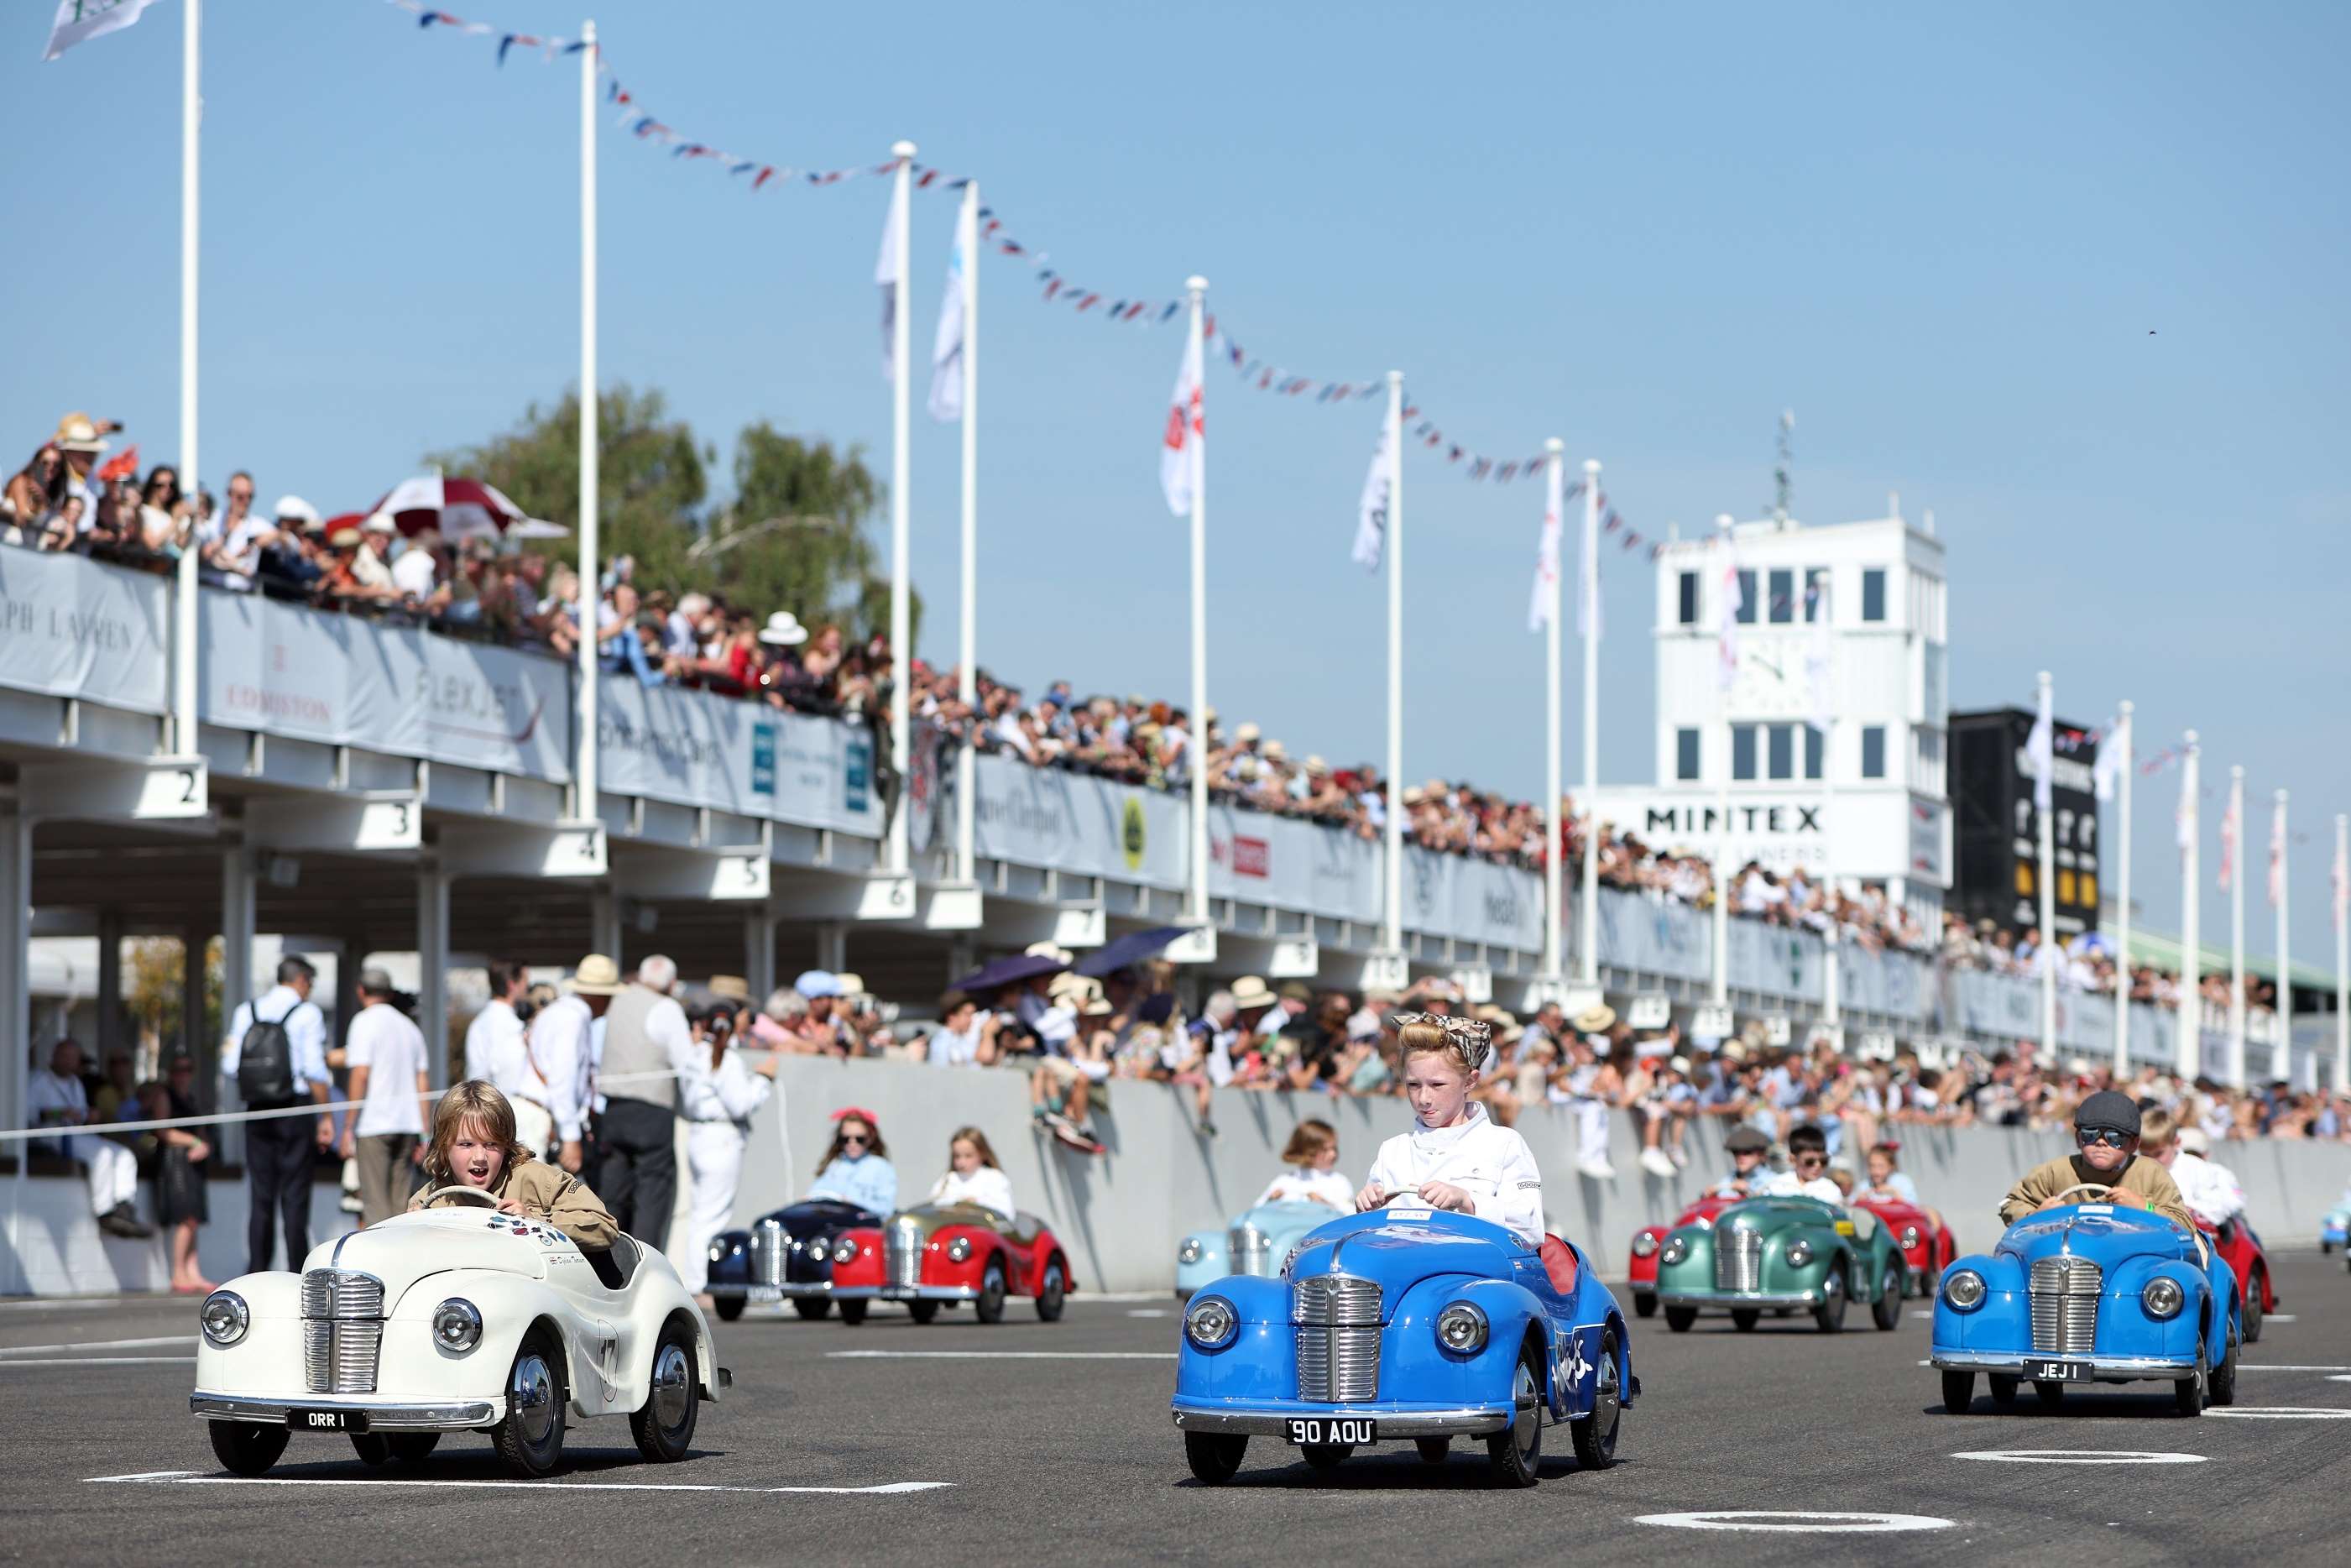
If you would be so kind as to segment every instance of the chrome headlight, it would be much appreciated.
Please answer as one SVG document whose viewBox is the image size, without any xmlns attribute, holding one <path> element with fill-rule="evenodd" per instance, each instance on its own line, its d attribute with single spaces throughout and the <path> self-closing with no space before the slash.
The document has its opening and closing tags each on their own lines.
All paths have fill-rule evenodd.
<svg viewBox="0 0 2351 1568">
<path fill-rule="evenodd" d="M 1646 1258 L 1657 1252 L 1659 1245 L 1654 1234 L 1646 1230 L 1635 1235 L 1632 1244 L 1632 1255 L 1637 1258 Z"/>
<path fill-rule="evenodd" d="M 717 1243 L 713 1243 L 708 1251 L 708 1262 L 716 1263 L 723 1261 L 727 1253 L 723 1244 Z"/>
<path fill-rule="evenodd" d="M 1814 1252 L 1809 1241 L 1798 1237 L 1787 1245 L 1784 1253 L 1785 1260 L 1790 1266 L 1801 1268 L 1807 1265 L 1813 1260 Z"/>
<path fill-rule="evenodd" d="M 1944 1281 L 1943 1295 L 1945 1301 L 1956 1310 L 1963 1312 L 1970 1311 L 1981 1304 L 1986 1295 L 1985 1282 L 1980 1275 L 1970 1269 L 1953 1271 Z"/>
<path fill-rule="evenodd" d="M 479 1343 L 483 1330 L 483 1320 L 476 1307 L 465 1298 L 450 1298 L 441 1302 L 434 1312 L 432 1321 L 434 1341 L 441 1349 L 460 1354 L 469 1352 Z"/>
<path fill-rule="evenodd" d="M 202 1330 L 206 1340 L 217 1347 L 227 1347 L 240 1341 L 249 1328 L 250 1315 L 246 1301 L 234 1291 L 220 1290 L 210 1294 L 204 1302 L 200 1313 Z"/>
<path fill-rule="evenodd" d="M 1198 1263 L 1205 1255 L 1205 1247 L 1197 1237 L 1186 1237 L 1179 1246 L 1178 1260 L 1180 1265 L 1191 1265 Z"/>
<path fill-rule="evenodd" d="M 832 1254 L 833 1261 L 837 1264 L 843 1264 L 851 1261 L 857 1257 L 857 1247 L 854 1241 L 844 1239 L 836 1243 Z"/>
<path fill-rule="evenodd" d="M 2168 1277 L 2158 1276 L 2147 1285 L 2142 1293 L 2142 1302 L 2147 1313 L 2156 1319 L 2169 1319 L 2180 1312 L 2185 1301 L 2185 1292 L 2178 1281 Z"/>
<path fill-rule="evenodd" d="M 1203 1349 L 1214 1349 L 1230 1342 L 1238 1331 L 1238 1314 L 1232 1304 L 1221 1297 L 1205 1296 L 1195 1301 L 1186 1310 L 1184 1322 L 1186 1334 L 1194 1344 Z"/>
<path fill-rule="evenodd" d="M 946 1249 L 948 1260 L 955 1263 L 966 1262 L 971 1256 L 974 1249 L 970 1241 L 967 1237 L 957 1236 L 949 1242 Z"/>
<path fill-rule="evenodd" d="M 1687 1257 L 1689 1249 L 1687 1240 L 1678 1233 L 1667 1239 L 1660 1256 L 1660 1263 L 1666 1265 L 1677 1264 Z"/>
<path fill-rule="evenodd" d="M 1474 1354 L 1485 1346 L 1489 1331 L 1488 1318 L 1479 1308 L 1470 1302 L 1456 1301 L 1442 1310 L 1436 1320 L 1435 1332 L 1439 1343 L 1447 1351 L 1460 1354 Z"/>
<path fill-rule="evenodd" d="M 1920 1231 L 1916 1225 L 1906 1225 L 1900 1233 L 1899 1239 L 1899 1246 L 1907 1250 L 1920 1245 L 1923 1239 Z"/>
</svg>

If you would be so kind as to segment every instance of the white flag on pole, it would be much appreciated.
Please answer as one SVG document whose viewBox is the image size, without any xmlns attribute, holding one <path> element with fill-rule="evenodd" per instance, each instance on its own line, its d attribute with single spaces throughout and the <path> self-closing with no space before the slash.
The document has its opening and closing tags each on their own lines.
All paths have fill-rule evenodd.
<svg viewBox="0 0 2351 1568">
<path fill-rule="evenodd" d="M 2110 720 L 2099 743 L 2098 756 L 2094 766 L 2095 796 L 2102 802 L 2114 801 L 2117 791 L 2120 773 L 2125 762 L 2125 748 L 2122 744 L 2125 720 L 2118 715 Z"/>
<path fill-rule="evenodd" d="M 1539 631 L 1550 622 L 1556 603 L 1560 570 L 1560 553 L 1564 498 L 1562 462 L 1554 460 L 1546 462 L 1545 509 L 1539 535 L 1538 559 L 1533 581 L 1529 619 L 1529 631 Z"/>
<path fill-rule="evenodd" d="M 1383 415 L 1378 442 L 1359 498 L 1358 525 L 1351 552 L 1351 559 L 1367 570 L 1376 571 L 1381 564 L 1390 502 L 1391 455 L 1389 422 Z"/>
<path fill-rule="evenodd" d="M 59 0 L 44 57 L 45 60 L 56 59 L 70 47 L 84 41 L 131 26 L 155 0 Z"/>
<path fill-rule="evenodd" d="M 959 421 L 963 413 L 966 275 L 976 251 L 976 216 L 967 204 L 960 207 L 933 353 L 934 374 L 927 398 L 927 408 L 934 420 L 946 423 Z"/>
<path fill-rule="evenodd" d="M 2273 907 L 2283 903 L 2285 856 L 2288 829 L 2286 802 L 2281 799 L 2273 804 L 2268 877 L 2268 902 Z"/>
<path fill-rule="evenodd" d="M 1813 633 L 1804 657 L 1813 711 L 1808 723 L 1826 737 L 1833 721 L 1833 674 L 1834 639 L 1831 611 L 1830 578 L 1823 570 L 1812 585 Z"/>
<path fill-rule="evenodd" d="M 2047 812 L 2053 805 L 2054 744 L 2053 746 L 2053 687 L 2044 684 L 2040 688 L 2036 716 L 2026 743 L 2026 760 L 2034 776 L 2033 800 L 2037 810 Z"/>
<path fill-rule="evenodd" d="M 1718 685 L 1726 692 L 1736 681 L 1740 659 L 1738 624 L 1744 600 L 1736 559 L 1725 545 L 1718 600 Z"/>
<path fill-rule="evenodd" d="M 897 258 L 906 217 L 904 186 L 893 181 L 875 273 L 875 281 L 881 289 L 882 366 L 885 383 L 894 377 L 894 352 L 899 324 L 896 319 L 896 300 L 899 280 Z"/>
<path fill-rule="evenodd" d="M 1599 537 L 1602 513 L 1605 508 L 1604 496 L 1594 495 L 1587 501 L 1579 566 L 1578 635 L 1597 641 L 1605 633 L 1601 607 Z"/>
<path fill-rule="evenodd" d="M 1189 333 L 1165 427 L 1160 464 L 1163 490 L 1172 513 L 1179 517 L 1190 516 L 1204 460 L 1205 433 L 1202 348 L 1199 333 Z"/>
<path fill-rule="evenodd" d="M 2229 890 L 2232 884 L 2239 838 L 2241 790 L 2232 789 L 2229 806 L 2224 813 L 2221 825 L 2221 852 L 2218 884 L 2220 890 Z"/>
</svg>

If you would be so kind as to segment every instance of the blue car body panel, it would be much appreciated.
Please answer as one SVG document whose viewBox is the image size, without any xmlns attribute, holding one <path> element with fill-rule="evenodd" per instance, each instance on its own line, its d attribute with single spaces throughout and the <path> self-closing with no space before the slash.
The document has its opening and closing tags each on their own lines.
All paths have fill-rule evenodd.
<svg viewBox="0 0 2351 1568">
<path fill-rule="evenodd" d="M 1181 1331 L 1174 1410 L 1179 1427 L 1188 1416 L 1371 1416 L 1390 1422 L 1434 1413 L 1477 1413 L 1504 1426 L 1513 1413 L 1512 1384 L 1522 1346 L 1535 1343 L 1543 1369 L 1541 1396 L 1552 1420 L 1570 1420 L 1592 1414 L 1604 1333 L 1614 1332 L 1622 1403 L 1629 1407 L 1638 1392 L 1625 1321 L 1587 1257 L 1578 1249 L 1575 1289 L 1565 1295 L 1555 1289 L 1539 1251 L 1506 1229 L 1481 1219 L 1450 1213 L 1371 1213 L 1330 1220 L 1313 1230 L 1285 1277 L 1229 1276 L 1206 1284 L 1195 1296 L 1220 1296 L 1234 1307 L 1238 1327 L 1228 1343 L 1204 1350 Z M 1380 1288 L 1376 1398 L 1344 1403 L 1301 1400 L 1292 1285 L 1327 1273 L 1370 1281 Z M 1457 1354 L 1439 1344 L 1434 1329 L 1439 1312 L 1457 1301 L 1474 1303 L 1489 1322 L 1486 1343 L 1473 1353 Z"/>
<path fill-rule="evenodd" d="M 1945 1270 L 1937 1291 L 1930 1358 L 1938 1368 L 2014 1374 L 2028 1357 L 2090 1360 L 2095 1382 L 2174 1379 L 2221 1364 L 2239 1315 L 2237 1287 L 2228 1263 L 2215 1252 L 2207 1259 L 2191 1235 L 2158 1214 L 2103 1205 L 2080 1205 L 2032 1215 L 2010 1226 L 1992 1253 L 1959 1258 Z M 2029 1279 L 2034 1262 L 2062 1256 L 2085 1260 L 2101 1269 L 2093 1347 L 2087 1352 L 2035 1347 Z M 2141 1295 L 2157 1276 L 2169 1277 L 2182 1287 L 2183 1305 L 2170 1319 L 2158 1319 L 2147 1310 Z M 1952 1305 L 1943 1286 L 1962 1270 L 1980 1274 L 1987 1287 L 1981 1303 L 1965 1312 Z"/>
<path fill-rule="evenodd" d="M 1228 1274 L 1278 1274 L 1291 1248 L 1318 1227 L 1336 1218 L 1339 1213 L 1328 1205 L 1313 1202 L 1288 1201 L 1259 1205 L 1236 1215 L 1227 1227 L 1192 1232 L 1179 1244 L 1176 1286 L 1176 1296 L 1186 1299 L 1200 1288 Z M 1238 1256 L 1231 1246 L 1233 1235 L 1248 1226 L 1266 1245 Z"/>
<path fill-rule="evenodd" d="M 2336 1207 L 2322 1219 L 2319 1231 L 2320 1244 L 2324 1247 L 2345 1246 L 2351 1239 L 2351 1205 Z"/>
</svg>

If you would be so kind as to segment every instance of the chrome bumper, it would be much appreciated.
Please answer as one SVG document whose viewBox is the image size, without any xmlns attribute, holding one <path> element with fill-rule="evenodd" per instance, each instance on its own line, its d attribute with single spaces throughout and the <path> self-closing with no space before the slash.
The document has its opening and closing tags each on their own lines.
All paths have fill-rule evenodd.
<svg viewBox="0 0 2351 1568">
<path fill-rule="evenodd" d="M 1497 1407 L 1468 1407 L 1447 1410 L 1395 1412 L 1375 1406 L 1341 1405 L 1279 1412 L 1249 1412 L 1178 1404 L 1172 1406 L 1173 1423 L 1184 1431 L 1238 1436 L 1282 1436 L 1290 1420 L 1303 1418 L 1364 1418 L 1376 1422 L 1381 1440 L 1489 1434 L 1507 1429 L 1512 1423 L 1512 1411 Z"/>
<path fill-rule="evenodd" d="M 328 1397 L 294 1401 L 198 1394 L 191 1395 L 190 1411 L 209 1419 L 276 1426 L 287 1425 L 289 1416 L 296 1411 L 331 1410 L 365 1416 L 368 1431 L 460 1431 L 492 1426 L 504 1416 L 504 1398 L 435 1404 L 357 1402 Z"/>
<path fill-rule="evenodd" d="M 1931 1350 L 1930 1364 L 1938 1369 L 1982 1372 L 2021 1375 L 2025 1360 L 2090 1361 L 2094 1381 L 2119 1383 L 2144 1380 L 2179 1380 L 2194 1375 L 2195 1363 L 2156 1358 L 2067 1356 L 2062 1354 L 2022 1354 Z"/>
<path fill-rule="evenodd" d="M 1819 1304 L 1822 1299 L 1820 1292 L 1808 1290 L 1792 1293 L 1712 1291 L 1698 1294 L 1658 1292 L 1656 1298 L 1663 1305 L 1720 1309 L 1754 1308 L 1759 1309 L 1809 1308 Z"/>
<path fill-rule="evenodd" d="M 741 1299 L 755 1302 L 771 1302 L 788 1299 L 810 1298 L 828 1298 L 836 1293 L 830 1281 L 814 1282 L 787 1282 L 780 1284 L 744 1284 L 726 1282 L 705 1284 L 705 1291 L 715 1299 Z"/>
<path fill-rule="evenodd" d="M 832 1296 L 844 1299 L 875 1299 L 888 1301 L 926 1300 L 963 1301 L 977 1300 L 977 1288 L 967 1286 L 925 1285 L 883 1285 L 880 1286 L 834 1286 L 829 1293 Z"/>
</svg>

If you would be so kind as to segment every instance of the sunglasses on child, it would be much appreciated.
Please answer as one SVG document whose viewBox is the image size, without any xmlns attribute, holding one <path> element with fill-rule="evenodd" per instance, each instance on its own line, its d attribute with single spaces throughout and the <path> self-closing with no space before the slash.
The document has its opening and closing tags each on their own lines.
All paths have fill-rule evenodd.
<svg viewBox="0 0 2351 1568">
<path fill-rule="evenodd" d="M 2086 1128 L 2076 1130 L 2077 1145 L 2084 1147 L 2101 1143 L 2110 1148 L 2122 1149 L 2133 1135 L 2111 1128 Z"/>
<path fill-rule="evenodd" d="M 864 1134 L 842 1133 L 839 1140 L 845 1146 L 849 1145 L 868 1146 L 871 1142 L 871 1135 Z"/>
<path fill-rule="evenodd" d="M 1823 1166 L 1827 1164 L 1827 1155 L 1820 1154 L 1804 1153 L 1794 1155 L 1792 1163 L 1799 1166 L 1807 1167 L 1817 1166 Z"/>
</svg>

